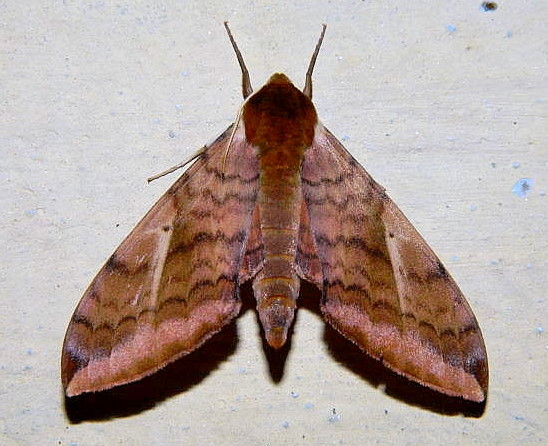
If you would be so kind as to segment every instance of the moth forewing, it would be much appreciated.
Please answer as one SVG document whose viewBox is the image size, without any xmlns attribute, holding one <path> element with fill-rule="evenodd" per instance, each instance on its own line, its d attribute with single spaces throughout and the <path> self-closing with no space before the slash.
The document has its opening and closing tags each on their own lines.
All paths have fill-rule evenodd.
<svg viewBox="0 0 548 446">
<path fill-rule="evenodd" d="M 257 160 L 252 148 L 237 138 L 231 152 L 238 161 L 229 166 L 226 172 L 221 171 L 224 152 L 232 133 L 230 129 L 216 139 L 153 207 L 114 253 L 89 286 L 75 311 L 66 333 L 62 357 L 62 376 L 67 395 L 71 396 L 86 392 L 102 390 L 137 380 L 154 372 L 180 357 L 194 350 L 225 325 L 239 312 L 238 279 L 243 249 L 249 229 L 257 191 Z"/>
</svg>

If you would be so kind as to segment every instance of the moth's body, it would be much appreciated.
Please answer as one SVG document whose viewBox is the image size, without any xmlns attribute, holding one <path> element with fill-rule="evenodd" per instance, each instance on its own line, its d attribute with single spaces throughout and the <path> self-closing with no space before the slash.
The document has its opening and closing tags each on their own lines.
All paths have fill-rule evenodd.
<svg viewBox="0 0 548 446">
<path fill-rule="evenodd" d="M 311 100 L 293 85 L 284 74 L 274 74 L 266 85 L 248 99 L 243 106 L 241 118 L 247 141 L 256 149 L 259 165 L 259 181 L 256 213 L 259 217 L 260 236 L 262 241 L 264 261 L 262 269 L 254 279 L 253 288 L 260 317 L 268 343 L 275 348 L 283 347 L 293 318 L 300 287 L 300 281 L 296 267 L 296 258 L 301 218 L 302 189 L 300 172 L 306 150 L 311 146 L 317 122 L 317 115 Z"/>
<path fill-rule="evenodd" d="M 67 328 L 62 357 L 62 377 L 67 396 L 106 389 L 143 378 L 199 347 L 240 313 L 239 286 L 251 279 L 259 315 L 269 345 L 277 349 L 284 345 L 293 320 L 301 279 L 313 284 L 322 292 L 320 307 L 326 321 L 365 352 L 406 377 L 445 394 L 478 402 L 485 401 L 488 383 L 487 359 L 480 328 L 462 293 L 433 252 L 385 192 L 319 120 L 312 102 L 312 71 L 323 36 L 319 40 L 309 66 L 303 91 L 298 90 L 284 74 L 274 74 L 263 88 L 253 94 L 245 65 L 227 26 L 243 75 L 244 102 L 237 121 L 212 143 L 198 152 L 192 165 L 159 200 L 112 255 L 85 292 Z"/>
</svg>

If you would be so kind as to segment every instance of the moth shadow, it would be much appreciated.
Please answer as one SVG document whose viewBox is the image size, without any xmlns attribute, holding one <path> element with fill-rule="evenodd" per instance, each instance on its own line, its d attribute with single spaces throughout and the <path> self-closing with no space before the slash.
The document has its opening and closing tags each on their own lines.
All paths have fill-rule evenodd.
<svg viewBox="0 0 548 446">
<path fill-rule="evenodd" d="M 484 414 L 486 403 L 477 403 L 447 396 L 411 381 L 386 368 L 381 362 L 371 357 L 329 325 L 327 322 L 324 326 L 323 340 L 327 344 L 329 352 L 334 359 L 345 367 L 350 370 L 372 386 L 381 389 L 389 396 L 410 405 L 419 407 L 443 415 L 462 415 L 479 418 Z M 307 284 L 303 289 L 302 294 L 299 298 L 300 308 L 305 308 L 323 319 L 320 307 L 321 294 L 314 286 Z"/>
</svg>

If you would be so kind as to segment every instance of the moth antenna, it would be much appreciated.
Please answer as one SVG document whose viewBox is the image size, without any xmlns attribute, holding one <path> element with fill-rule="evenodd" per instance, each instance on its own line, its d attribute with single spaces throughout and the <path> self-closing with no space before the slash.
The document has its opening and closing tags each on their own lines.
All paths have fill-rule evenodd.
<svg viewBox="0 0 548 446">
<path fill-rule="evenodd" d="M 162 172 L 158 174 L 152 176 L 147 179 L 148 183 L 167 175 L 185 166 L 200 157 L 206 150 L 208 146 L 203 146 L 188 159 Z"/>
<path fill-rule="evenodd" d="M 253 91 L 251 84 L 250 79 L 249 73 L 244 61 L 241 53 L 236 43 L 234 38 L 228 25 L 228 21 L 224 21 L 224 25 L 226 29 L 230 40 L 237 57 L 238 62 L 240 66 L 242 73 L 242 88 L 243 98 L 246 99 Z"/>
<path fill-rule="evenodd" d="M 303 91 L 304 94 L 310 99 L 312 99 L 312 75 L 313 71 L 319 51 L 323 41 L 327 26 L 326 24 L 321 25 L 323 28 L 310 61 L 308 69 L 306 73 L 305 85 Z"/>
</svg>

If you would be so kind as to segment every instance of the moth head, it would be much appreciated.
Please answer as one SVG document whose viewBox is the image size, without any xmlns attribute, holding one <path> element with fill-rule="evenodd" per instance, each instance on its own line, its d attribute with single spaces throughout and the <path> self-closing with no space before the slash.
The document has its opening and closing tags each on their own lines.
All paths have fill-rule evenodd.
<svg viewBox="0 0 548 446">
<path fill-rule="evenodd" d="M 270 84 L 292 84 L 291 80 L 284 74 L 282 73 L 274 73 L 269 79 L 267 83 Z"/>
</svg>

